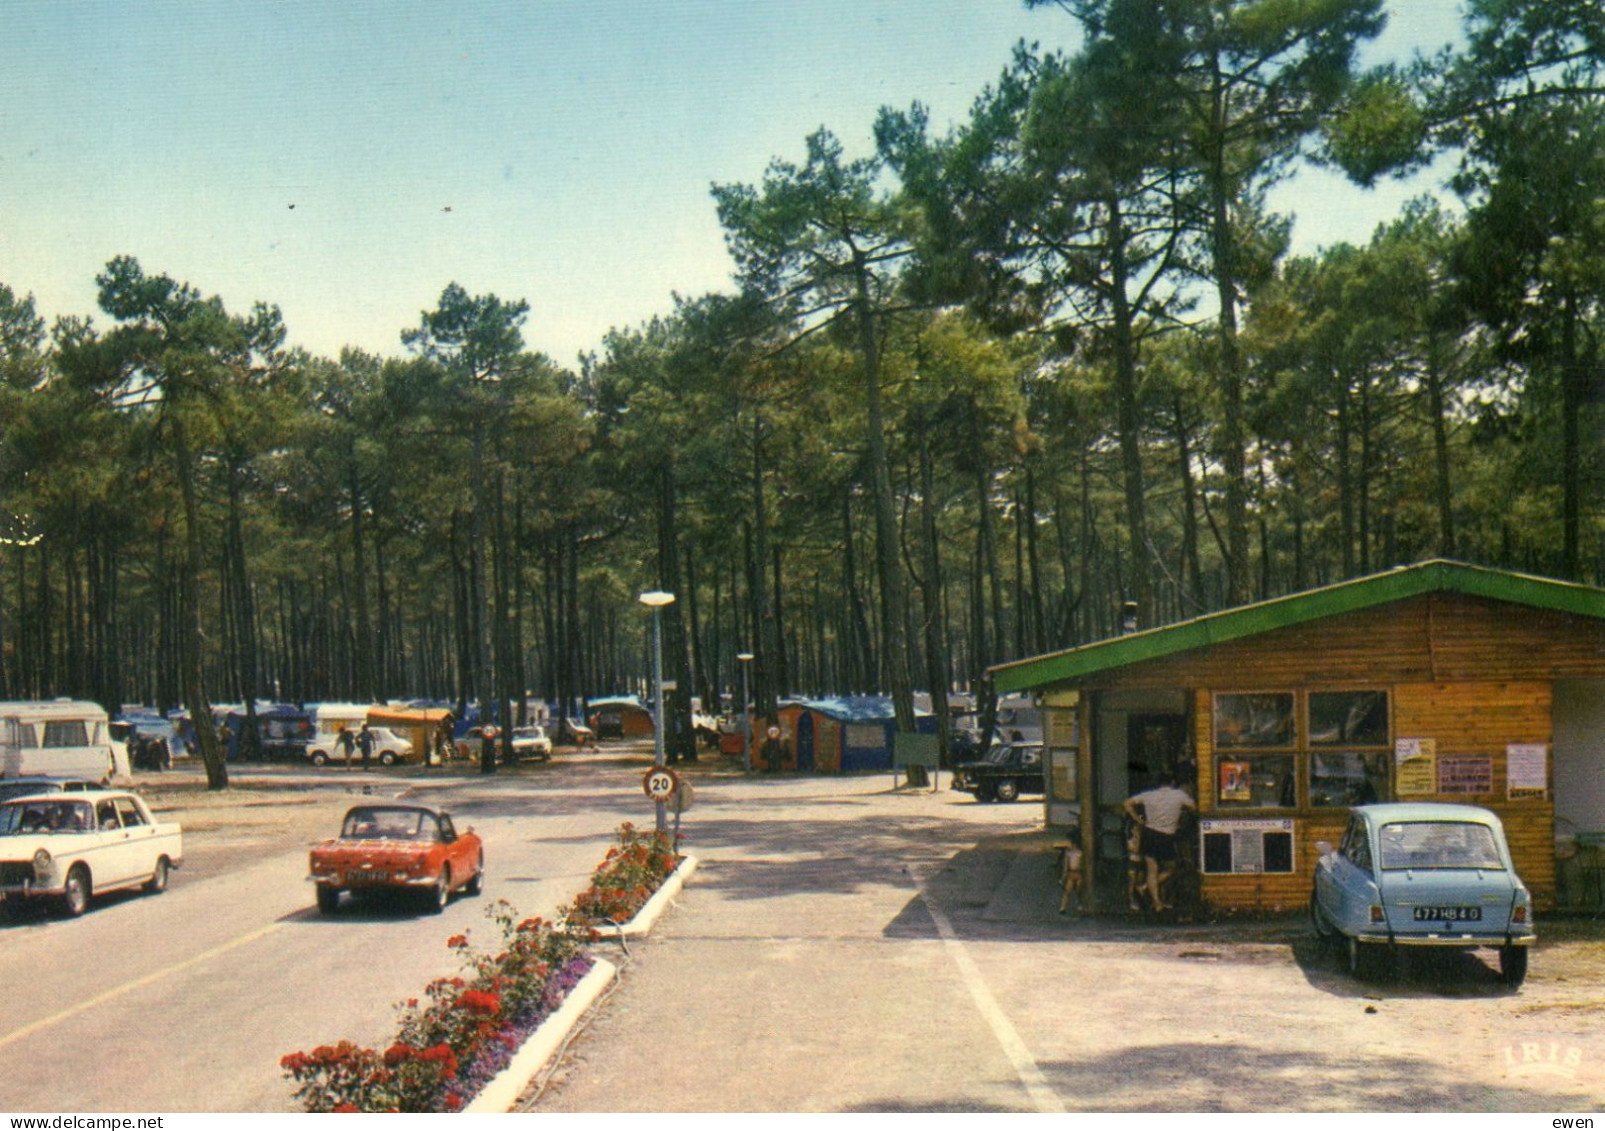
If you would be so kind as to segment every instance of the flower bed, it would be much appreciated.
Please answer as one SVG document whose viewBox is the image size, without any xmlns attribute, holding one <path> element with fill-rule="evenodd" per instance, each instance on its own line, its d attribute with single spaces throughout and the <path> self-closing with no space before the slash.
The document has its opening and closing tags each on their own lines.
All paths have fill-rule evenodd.
<svg viewBox="0 0 1605 1131">
<path fill-rule="evenodd" d="M 465 934 L 451 937 L 446 944 L 461 956 L 460 974 L 431 982 L 422 998 L 403 1002 L 396 1038 L 383 1053 L 345 1041 L 283 1056 L 280 1066 L 299 1085 L 294 1096 L 307 1112 L 452 1112 L 464 1110 L 506 1066 L 594 968 L 612 969 L 584 950 L 598 936 L 592 925 L 622 922 L 634 916 L 682 860 L 663 837 L 646 836 L 626 822 L 586 890 L 576 897 L 561 926 L 539 918 L 517 921 L 509 904 L 494 903 L 487 913 L 501 928 L 501 945 L 494 954 L 474 950 Z"/>
<path fill-rule="evenodd" d="M 616 843 L 593 874 L 590 886 L 576 896 L 566 916 L 567 923 L 599 929 L 628 922 L 636 916 L 682 861 L 666 835 L 645 833 L 627 821 L 620 828 Z"/>
</svg>

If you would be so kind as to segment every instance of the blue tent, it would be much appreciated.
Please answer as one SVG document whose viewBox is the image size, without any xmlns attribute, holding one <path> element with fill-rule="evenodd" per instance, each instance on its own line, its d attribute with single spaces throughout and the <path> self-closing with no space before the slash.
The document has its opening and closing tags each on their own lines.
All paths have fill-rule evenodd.
<svg viewBox="0 0 1605 1131">
<path fill-rule="evenodd" d="M 890 771 L 893 766 L 893 745 L 897 727 L 892 699 L 884 696 L 856 696 L 788 701 L 779 707 L 783 728 L 790 733 L 788 765 L 800 771 Z M 917 733 L 935 733 L 935 717 L 929 713 L 917 711 L 915 717 Z"/>
</svg>

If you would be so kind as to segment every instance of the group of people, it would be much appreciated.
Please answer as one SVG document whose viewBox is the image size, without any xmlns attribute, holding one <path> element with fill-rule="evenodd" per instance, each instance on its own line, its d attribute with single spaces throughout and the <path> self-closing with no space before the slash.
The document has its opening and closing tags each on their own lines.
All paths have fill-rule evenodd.
<svg viewBox="0 0 1605 1131">
<path fill-rule="evenodd" d="M 360 764 L 362 769 L 368 770 L 377 740 L 365 720 L 354 737 L 349 728 L 342 726 L 337 735 L 336 742 L 348 766 L 355 769 L 356 763 L 353 754 L 360 749 Z"/>
<path fill-rule="evenodd" d="M 127 745 L 131 767 L 138 770 L 163 771 L 171 769 L 172 763 L 171 749 L 166 738 L 159 735 L 147 737 L 142 735 L 137 731 L 130 731 L 127 741 Z"/>
</svg>

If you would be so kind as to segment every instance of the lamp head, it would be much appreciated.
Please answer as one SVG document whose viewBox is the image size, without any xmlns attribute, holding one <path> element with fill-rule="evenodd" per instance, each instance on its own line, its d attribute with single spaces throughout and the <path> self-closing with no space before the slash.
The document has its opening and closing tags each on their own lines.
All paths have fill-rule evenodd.
<svg viewBox="0 0 1605 1131">
<path fill-rule="evenodd" d="M 675 594 L 662 591 L 650 591 L 639 594 L 638 600 L 645 606 L 656 609 L 664 607 L 672 603 L 675 599 Z"/>
<path fill-rule="evenodd" d="M 755 658 L 753 653 L 738 653 L 736 657 L 739 662 L 750 662 Z"/>
</svg>

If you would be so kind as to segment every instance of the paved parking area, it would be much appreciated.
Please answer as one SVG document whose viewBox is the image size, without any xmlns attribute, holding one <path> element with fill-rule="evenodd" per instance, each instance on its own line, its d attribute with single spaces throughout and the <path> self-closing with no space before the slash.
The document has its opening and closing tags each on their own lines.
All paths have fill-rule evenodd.
<svg viewBox="0 0 1605 1131">
<path fill-rule="evenodd" d="M 526 1108 L 557 1112 L 708 1111 L 1576 1111 L 1605 1103 L 1605 924 L 1584 920 L 1542 922 L 1527 985 L 1511 995 L 1476 956 L 1451 955 L 1384 986 L 1356 984 L 1313 938 L 1301 915 L 1209 925 L 1154 924 L 1121 914 L 1105 918 L 1060 917 L 1040 802 L 985 806 L 955 792 L 895 790 L 892 776 L 750 778 L 707 763 L 689 769 L 698 799 L 684 819 L 685 848 L 702 860 L 697 874 L 649 938 L 619 955 L 624 974 Z M 608 749 L 484 779 L 473 773 L 356 772 L 287 767 L 237 771 L 245 789 L 207 795 L 197 772 L 141 782 L 158 807 L 184 813 L 189 860 L 178 882 L 191 885 L 260 856 L 305 849 L 357 795 L 421 792 L 469 815 L 515 811 L 558 820 L 582 811 L 647 824 L 651 810 L 638 790 L 645 752 Z M 553 877 L 531 907 L 547 911 L 584 883 L 580 873 Z M 533 870 L 545 856 L 538 821 L 524 839 Z"/>
<path fill-rule="evenodd" d="M 980 805 L 954 793 L 893 791 L 891 777 L 746 779 L 698 774 L 697 806 L 686 816 L 686 848 L 702 860 L 697 874 L 649 940 L 631 946 L 623 977 L 527 1109 L 568 1112 L 675 1111 L 1565 1111 L 1598 1106 L 1605 1087 L 1605 948 L 1595 924 L 1555 924 L 1535 955 L 1529 983 L 1512 995 L 1476 957 L 1455 954 L 1382 987 L 1355 983 L 1314 939 L 1301 918 L 1188 927 L 1060 916 L 1038 804 Z"/>
</svg>

